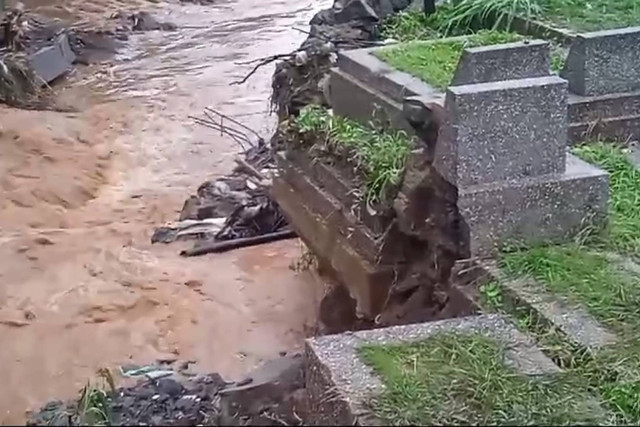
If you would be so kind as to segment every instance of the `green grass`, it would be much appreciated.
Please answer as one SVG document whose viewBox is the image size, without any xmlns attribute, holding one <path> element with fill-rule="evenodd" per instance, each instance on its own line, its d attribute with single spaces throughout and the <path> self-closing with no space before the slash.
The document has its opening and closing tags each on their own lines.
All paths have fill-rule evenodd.
<svg viewBox="0 0 640 427">
<path fill-rule="evenodd" d="M 443 35 L 440 31 L 441 24 L 439 21 L 439 14 L 435 14 L 427 17 L 424 13 L 416 11 L 404 11 L 392 15 L 384 21 L 380 29 L 381 36 L 386 39 L 391 38 L 403 42 L 417 40 L 428 40 L 442 37 Z"/>
<path fill-rule="evenodd" d="M 552 24 L 577 31 L 593 31 L 626 27 L 631 26 L 636 26 L 640 24 L 640 3 L 636 0 L 538 0 L 542 10 L 542 19 Z"/>
<path fill-rule="evenodd" d="M 561 425 L 583 423 L 603 424 L 609 422 L 582 383 L 569 376 L 559 375 L 534 378 L 521 375 L 504 364 L 505 350 L 503 346 L 484 336 L 441 334 L 421 343 L 397 346 L 368 346 L 361 349 L 362 358 L 379 373 L 387 389 L 372 405 L 376 414 L 393 425 Z"/>
<path fill-rule="evenodd" d="M 464 48 L 469 47 L 483 46 L 513 42 L 524 39 L 520 35 L 512 33 L 493 31 L 482 31 L 463 40 L 421 41 L 408 42 L 378 50 L 375 54 L 381 59 L 400 70 L 411 74 L 417 77 L 439 89 L 444 90 L 451 82 Z"/>
<path fill-rule="evenodd" d="M 601 396 L 616 416 L 615 424 L 640 424 L 640 400 L 638 396 L 640 389 L 640 275 L 627 270 L 609 256 L 611 251 L 636 260 L 640 259 L 640 173 L 626 157 L 624 148 L 618 145 L 595 142 L 575 148 L 574 152 L 586 161 L 598 165 L 609 172 L 611 189 L 610 224 L 608 232 L 585 240 L 561 245 L 541 246 L 503 252 L 499 261 L 501 269 L 512 277 L 529 275 L 545 286 L 547 290 L 574 304 L 584 307 L 603 324 L 615 332 L 618 338 L 617 343 L 595 352 L 577 348 L 568 342 L 563 335 L 549 325 L 541 324 L 527 308 L 511 305 L 502 293 L 499 284 L 489 283 L 480 288 L 483 306 L 510 314 L 519 326 L 534 335 L 542 349 L 560 365 L 568 369 Z"/>
<path fill-rule="evenodd" d="M 628 158 L 623 147 L 611 143 L 597 142 L 577 147 L 573 152 L 587 162 L 598 165 L 610 174 L 611 201 L 610 216 L 610 235 L 606 243 L 610 248 L 620 253 L 634 257 L 640 258 L 640 171 L 634 167 Z"/>
<path fill-rule="evenodd" d="M 501 261 L 501 267 L 507 274 L 516 275 L 524 273 L 530 275 L 544 284 L 552 292 L 565 296 L 574 303 L 586 306 L 589 311 L 606 325 L 621 330 L 628 327 L 635 328 L 640 326 L 640 277 L 634 277 L 628 272 L 624 272 L 609 261 L 605 255 L 591 251 L 586 247 L 571 244 L 559 246 L 538 247 L 522 251 L 518 251 L 504 255 Z"/>
<path fill-rule="evenodd" d="M 622 332 L 624 328 L 635 330 L 640 327 L 640 278 L 616 265 L 601 251 L 613 251 L 632 258 L 640 259 L 640 173 L 627 158 L 622 147 L 597 141 L 575 148 L 574 152 L 584 160 L 601 167 L 610 174 L 610 224 L 606 234 L 595 236 L 589 241 L 549 246 L 542 246 L 503 253 L 500 260 L 501 268 L 511 275 L 528 274 L 546 285 L 550 291 L 563 295 L 573 302 L 584 304 L 601 322 Z"/>
<path fill-rule="evenodd" d="M 524 18 L 541 21 L 548 24 L 580 32 L 585 32 L 636 26 L 640 25 L 640 2 L 636 0 L 459 0 L 459 1 L 439 6 L 435 14 L 427 17 L 423 13 L 415 11 L 404 12 L 393 15 L 383 22 L 379 33 L 385 38 L 392 38 L 403 42 L 407 41 L 440 38 L 446 36 L 471 34 L 483 29 L 503 29 L 512 30 L 511 17 L 515 15 Z"/>
<path fill-rule="evenodd" d="M 366 126 L 346 118 L 330 114 L 326 109 L 314 106 L 306 106 L 295 120 L 295 126 L 301 134 L 314 134 L 314 149 L 338 158 L 346 158 L 363 177 L 365 198 L 370 202 L 379 202 L 385 200 L 389 192 L 399 185 L 403 176 L 406 158 L 413 147 L 412 139 L 403 131 L 391 130 L 380 130 L 370 126 Z"/>
<path fill-rule="evenodd" d="M 567 339 L 563 333 L 542 319 L 527 306 L 520 305 L 504 296 L 499 283 L 491 282 L 481 287 L 481 305 L 485 310 L 504 314 L 510 316 L 521 330 L 534 337 L 538 347 L 579 384 L 599 397 L 614 416 L 612 425 L 640 425 L 640 400 L 637 393 L 640 388 L 640 374 L 637 369 L 640 365 L 640 340 L 629 334 L 629 328 L 624 328 L 628 332 L 620 337 L 618 343 L 596 352 L 581 348 Z"/>
</svg>

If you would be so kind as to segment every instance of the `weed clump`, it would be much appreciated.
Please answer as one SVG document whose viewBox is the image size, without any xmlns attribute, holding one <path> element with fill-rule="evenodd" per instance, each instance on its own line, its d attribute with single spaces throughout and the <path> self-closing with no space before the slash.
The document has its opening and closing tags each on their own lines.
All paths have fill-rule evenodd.
<svg viewBox="0 0 640 427">
<path fill-rule="evenodd" d="M 312 155 L 316 157 L 327 157 L 337 160 L 344 159 L 355 171 L 357 176 L 361 177 L 363 186 L 362 191 L 367 201 L 371 203 L 387 201 L 402 180 L 406 159 L 413 146 L 412 140 L 405 132 L 396 130 L 381 130 L 371 126 L 367 126 L 346 118 L 333 115 L 325 108 L 314 106 L 307 106 L 301 110 L 300 115 L 293 120 L 294 129 L 301 135 L 300 142 L 310 142 Z"/>
</svg>

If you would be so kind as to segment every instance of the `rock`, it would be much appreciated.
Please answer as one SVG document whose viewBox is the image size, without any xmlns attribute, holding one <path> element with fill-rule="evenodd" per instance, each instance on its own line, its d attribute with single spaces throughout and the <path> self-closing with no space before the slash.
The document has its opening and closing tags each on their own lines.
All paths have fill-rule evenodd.
<svg viewBox="0 0 640 427">
<path fill-rule="evenodd" d="M 391 0 L 369 0 L 369 4 L 379 18 L 382 19 L 393 14 L 395 10 Z"/>
<path fill-rule="evenodd" d="M 198 211 L 200 207 L 200 200 L 196 195 L 192 195 L 185 201 L 179 217 L 179 221 L 189 220 L 187 219 L 195 220 L 199 219 L 198 216 Z"/>
<path fill-rule="evenodd" d="M 187 395 L 182 397 L 175 403 L 174 407 L 176 410 L 187 411 L 194 407 L 197 402 L 196 403 L 197 396 L 193 395 Z"/>
<path fill-rule="evenodd" d="M 238 424 L 241 418 L 249 418 L 256 417 L 265 410 L 276 407 L 290 394 L 303 386 L 303 359 L 300 353 L 268 361 L 249 375 L 252 380 L 249 384 L 231 387 L 220 392 L 221 416 L 220 420 L 222 425 Z"/>
<path fill-rule="evenodd" d="M 181 384 L 174 380 L 169 378 L 160 379 L 157 383 L 157 387 L 160 392 L 168 395 L 172 397 L 179 395 L 183 392 L 184 388 Z"/>
<path fill-rule="evenodd" d="M 332 9 L 325 9 L 315 14 L 313 18 L 311 19 L 310 24 L 312 27 L 318 25 L 328 25 L 330 26 L 336 24 L 335 11 Z"/>
<path fill-rule="evenodd" d="M 39 236 L 34 239 L 34 241 L 35 243 L 41 245 L 52 245 L 55 243 L 52 241 L 48 238 L 44 236 Z"/>
<path fill-rule="evenodd" d="M 335 13 L 335 22 L 339 24 L 355 21 L 375 22 L 379 21 L 379 17 L 376 12 L 366 0 L 348 0 L 344 7 L 338 9 Z"/>
</svg>

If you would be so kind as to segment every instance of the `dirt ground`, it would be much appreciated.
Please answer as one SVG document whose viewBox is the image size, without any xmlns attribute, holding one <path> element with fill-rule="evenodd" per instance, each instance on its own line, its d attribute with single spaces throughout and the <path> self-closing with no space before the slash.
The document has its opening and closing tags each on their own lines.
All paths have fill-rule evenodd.
<svg viewBox="0 0 640 427">
<path fill-rule="evenodd" d="M 184 360 L 195 360 L 199 371 L 217 371 L 232 378 L 282 351 L 299 345 L 313 328 L 323 285 L 309 273 L 297 273 L 288 268 L 302 252 L 297 240 L 195 258 L 179 258 L 180 245 L 150 245 L 153 228 L 176 218 L 185 198 L 205 180 L 229 171 L 238 148 L 232 141 L 194 124 L 186 117 L 209 105 L 267 134 L 275 120 L 267 114 L 272 67 L 264 67 L 244 86 L 230 86 L 253 67 L 236 63 L 292 50 L 306 37 L 299 31 L 324 4 L 311 0 L 221 0 L 210 5 L 114 0 L 25 1 L 26 6 L 47 14 L 76 21 L 101 22 L 119 8 L 151 10 L 184 28 L 170 33 L 152 32 L 132 36 L 126 49 L 111 62 L 76 71 L 58 88 L 61 102 L 77 108 L 78 112 L 22 111 L 0 106 L 0 379 L 0 424 L 23 422 L 26 412 L 53 398 L 70 398 L 102 366 L 114 367 L 126 363 L 148 363 L 170 354 Z"/>
</svg>

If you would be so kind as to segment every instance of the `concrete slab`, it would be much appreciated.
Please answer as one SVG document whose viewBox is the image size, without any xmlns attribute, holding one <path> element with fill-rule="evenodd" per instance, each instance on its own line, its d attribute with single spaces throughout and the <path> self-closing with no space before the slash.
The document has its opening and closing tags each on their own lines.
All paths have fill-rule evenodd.
<svg viewBox="0 0 640 427">
<path fill-rule="evenodd" d="M 411 135 L 415 132 L 404 117 L 401 102 L 395 100 L 363 83 L 356 78 L 334 67 L 330 73 L 330 91 L 329 100 L 335 114 L 365 123 L 372 121 L 376 121 L 389 124 L 396 129 L 402 129 Z"/>
<path fill-rule="evenodd" d="M 275 178 L 270 192 L 278 203 L 282 211 L 298 234 L 319 259 L 324 266 L 329 267 L 336 280 L 345 285 L 353 299 L 357 301 L 356 313 L 372 320 L 382 310 L 390 288 L 397 278 L 397 267 L 377 265 L 358 254 L 344 237 L 329 227 L 321 216 L 309 210 L 305 205 L 305 199 L 283 179 Z"/>
<path fill-rule="evenodd" d="M 42 79 L 44 83 L 49 83 L 66 73 L 71 67 L 75 59 L 75 55 L 70 47 L 68 38 L 65 33 L 57 37 L 54 45 L 45 47 L 30 55 L 29 60 L 34 73 Z"/>
<path fill-rule="evenodd" d="M 607 221 L 609 190 L 607 173 L 571 155 L 567 155 L 565 172 L 561 174 L 552 174 L 538 177 L 472 186 L 459 189 L 458 205 L 460 212 L 470 231 L 470 249 L 472 255 L 486 255 L 494 253 L 500 244 L 515 240 L 530 244 L 565 239 L 580 231 L 587 221 L 597 226 L 602 226 Z"/>
<path fill-rule="evenodd" d="M 340 52 L 338 55 L 337 66 L 339 70 L 353 77 L 397 102 L 408 96 L 426 96 L 432 98 L 444 98 L 443 93 L 418 78 L 394 68 L 387 63 L 376 57 L 373 53 L 385 47 L 374 47 L 376 48 L 359 49 Z"/>
<path fill-rule="evenodd" d="M 597 140 L 616 141 L 626 143 L 633 141 L 640 141 L 640 115 L 634 115 L 632 116 L 625 116 L 610 118 L 605 118 L 591 122 L 581 123 L 573 123 L 569 126 L 568 137 L 569 144 L 578 144 L 582 142 Z"/>
<path fill-rule="evenodd" d="M 300 195 L 304 195 L 303 205 L 321 218 L 330 232 L 338 234 L 347 241 L 352 248 L 361 256 L 373 264 L 380 264 L 385 265 L 404 260 L 405 255 L 404 250 L 406 246 L 397 240 L 402 238 L 397 231 L 395 237 L 392 229 L 382 235 L 376 236 L 371 234 L 368 229 L 351 213 L 348 206 L 344 206 L 330 193 L 321 189 L 291 162 L 279 157 L 278 162 L 280 177 L 285 182 Z M 393 245 L 394 237 L 398 244 Z"/>
<path fill-rule="evenodd" d="M 517 306 L 523 306 L 531 310 L 545 323 L 553 326 L 562 332 L 569 341 L 582 348 L 595 350 L 616 343 L 616 336 L 602 325 L 582 307 L 570 305 L 559 297 L 547 291 L 543 285 L 530 277 L 511 279 L 507 278 L 497 267 L 494 263 L 484 262 L 480 264 L 488 273 L 493 278 L 499 283 L 506 297 Z"/>
<path fill-rule="evenodd" d="M 310 396 L 312 418 L 306 421 L 312 425 L 384 425 L 383 421 L 375 418 L 371 413 L 367 404 L 384 390 L 384 385 L 371 369 L 358 356 L 358 348 L 365 344 L 385 345 L 423 341 L 439 333 L 479 333 L 493 338 L 507 346 L 505 363 L 526 375 L 544 375 L 556 373 L 561 370 L 537 348 L 531 339 L 520 332 L 506 319 L 497 315 L 482 315 L 418 324 L 399 326 L 388 328 L 312 338 L 306 341 L 305 356 L 306 377 L 305 384 Z"/>
<path fill-rule="evenodd" d="M 570 94 L 568 100 L 570 125 L 569 130 L 569 143 L 574 144 L 590 139 L 605 139 L 616 140 L 625 142 L 631 140 L 640 142 L 640 91 L 632 92 L 594 96 L 583 96 L 575 94 Z"/>
<path fill-rule="evenodd" d="M 560 75 L 568 80 L 571 91 L 580 95 L 598 95 L 636 91 L 640 90 L 640 26 L 619 29 L 593 32 L 577 35 L 571 46 L 565 66 Z"/>
</svg>

